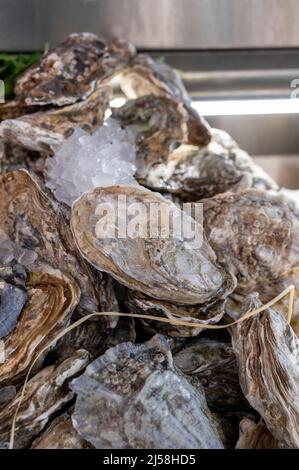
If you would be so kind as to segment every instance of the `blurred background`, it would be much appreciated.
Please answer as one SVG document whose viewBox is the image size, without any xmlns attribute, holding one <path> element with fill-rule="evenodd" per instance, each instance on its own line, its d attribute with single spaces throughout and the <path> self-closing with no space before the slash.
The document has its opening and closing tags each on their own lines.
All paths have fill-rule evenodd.
<svg viewBox="0 0 299 470">
<path fill-rule="evenodd" d="M 0 0 L 0 52 L 30 52 L 41 51 L 61 41 L 71 32 L 88 31 L 103 37 L 121 37 L 132 42 L 142 51 L 147 51 L 153 56 L 165 61 L 179 70 L 196 107 L 207 119 L 212 126 L 226 130 L 236 139 L 240 146 L 250 153 L 282 186 L 295 189 L 299 187 L 299 0 Z"/>
</svg>

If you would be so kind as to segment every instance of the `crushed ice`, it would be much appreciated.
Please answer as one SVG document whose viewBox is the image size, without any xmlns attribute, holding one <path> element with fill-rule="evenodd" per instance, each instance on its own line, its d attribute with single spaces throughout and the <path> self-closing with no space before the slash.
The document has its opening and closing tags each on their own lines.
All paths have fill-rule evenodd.
<svg viewBox="0 0 299 470">
<path fill-rule="evenodd" d="M 91 135 L 82 129 L 76 129 L 70 137 L 58 150 L 53 157 L 48 157 L 47 166 L 46 184 L 54 193 L 56 198 L 71 206 L 74 201 L 85 192 L 94 188 L 119 184 L 129 185 L 137 183 L 134 177 L 136 156 L 134 135 L 130 130 L 121 128 L 119 124 L 111 118 L 106 120 L 104 125 Z"/>
</svg>

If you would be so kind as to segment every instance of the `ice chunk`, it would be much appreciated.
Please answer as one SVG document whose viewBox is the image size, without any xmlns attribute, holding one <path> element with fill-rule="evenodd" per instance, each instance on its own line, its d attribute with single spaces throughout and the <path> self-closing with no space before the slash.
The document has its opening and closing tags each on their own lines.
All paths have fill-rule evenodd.
<svg viewBox="0 0 299 470">
<path fill-rule="evenodd" d="M 54 193 L 56 198 L 71 206 L 74 200 L 85 192 L 97 187 L 121 184 L 137 184 L 134 175 L 136 170 L 135 163 L 136 156 L 134 135 L 130 130 L 121 128 L 117 121 L 111 118 L 106 120 L 104 125 L 91 135 L 81 129 L 76 129 L 70 137 L 58 150 L 53 157 L 48 157 L 47 166 L 46 184 Z"/>
</svg>

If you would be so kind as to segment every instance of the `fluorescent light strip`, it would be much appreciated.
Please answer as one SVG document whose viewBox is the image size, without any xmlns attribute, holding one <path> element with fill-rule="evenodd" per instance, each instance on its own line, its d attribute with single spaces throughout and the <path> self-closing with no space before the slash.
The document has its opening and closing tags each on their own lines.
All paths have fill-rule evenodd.
<svg viewBox="0 0 299 470">
<path fill-rule="evenodd" d="M 192 104 L 193 108 L 197 110 L 202 116 L 212 116 L 245 115 L 283 114 L 299 114 L 299 97 L 296 99 L 259 99 L 237 100 L 193 101 Z"/>
</svg>

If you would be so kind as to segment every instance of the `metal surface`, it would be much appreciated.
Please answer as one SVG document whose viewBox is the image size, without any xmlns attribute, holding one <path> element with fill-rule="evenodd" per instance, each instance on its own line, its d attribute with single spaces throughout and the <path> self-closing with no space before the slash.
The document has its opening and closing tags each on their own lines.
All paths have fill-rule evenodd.
<svg viewBox="0 0 299 470">
<path fill-rule="evenodd" d="M 45 43 L 55 44 L 60 41 L 68 34 L 74 31 L 90 31 L 106 37 L 117 36 L 130 40 L 140 48 L 159 49 L 197 49 L 299 47 L 299 6 L 297 0 L 0 0 L 0 50 L 14 51 L 43 49 Z"/>
</svg>

